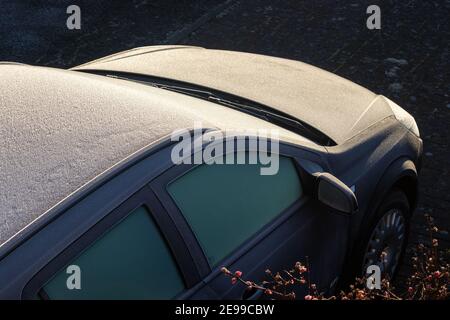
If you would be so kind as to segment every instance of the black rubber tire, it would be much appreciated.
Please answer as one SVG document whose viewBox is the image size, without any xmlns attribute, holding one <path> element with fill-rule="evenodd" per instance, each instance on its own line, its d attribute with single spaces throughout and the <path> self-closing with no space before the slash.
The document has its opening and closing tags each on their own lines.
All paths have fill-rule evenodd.
<svg viewBox="0 0 450 320">
<path fill-rule="evenodd" d="M 410 205 L 406 195 L 401 189 L 392 189 L 381 203 L 375 214 L 366 228 L 360 231 L 360 235 L 358 238 L 357 244 L 346 264 L 345 270 L 340 282 L 339 288 L 342 289 L 353 283 L 356 277 L 360 277 L 364 275 L 365 270 L 362 270 L 364 255 L 372 233 L 379 221 L 389 210 L 394 209 L 400 210 L 405 222 L 405 236 L 398 262 L 397 268 L 394 273 L 391 280 L 394 280 L 399 268 L 398 267 L 402 263 L 407 245 L 410 227 L 411 215 Z"/>
</svg>

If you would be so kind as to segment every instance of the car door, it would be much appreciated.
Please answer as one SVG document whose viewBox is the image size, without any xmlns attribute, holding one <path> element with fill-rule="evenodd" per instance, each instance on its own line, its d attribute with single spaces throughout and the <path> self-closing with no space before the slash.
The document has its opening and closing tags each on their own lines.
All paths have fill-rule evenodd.
<svg viewBox="0 0 450 320">
<path fill-rule="evenodd" d="M 173 165 L 170 161 L 170 148 L 154 147 L 150 146 L 148 150 L 140 154 L 129 163 L 121 166 L 60 205 L 30 227 L 26 240 L 16 244 L 10 252 L 0 260 L 0 298 L 5 299 L 180 299 L 191 297 L 197 293 L 205 295 L 196 298 L 214 297 L 215 293 L 207 290 L 198 290 L 203 284 L 189 249 L 166 212 L 148 186 L 149 182 Z"/>
<path fill-rule="evenodd" d="M 181 232 L 193 255 L 197 256 L 197 265 L 207 289 L 211 289 L 222 299 L 252 299 L 260 297 L 258 292 L 248 292 L 243 284 L 230 285 L 230 280 L 221 273 L 220 269 L 224 266 L 233 271 L 242 270 L 244 279 L 258 282 L 264 280 L 266 268 L 275 271 L 291 269 L 297 260 L 309 264 L 311 280 L 323 291 L 327 291 L 336 281 L 342 267 L 347 247 L 349 221 L 348 216 L 342 215 L 312 199 L 312 186 L 305 168 L 320 170 L 321 166 L 325 166 L 320 157 L 312 152 L 283 144 L 280 148 L 278 172 L 274 175 L 265 176 L 260 174 L 261 164 L 217 164 L 185 165 L 176 166 L 151 183 L 151 187 Z M 305 294 L 305 288 L 294 288 L 299 295 Z M 234 150 L 236 158 L 241 151 Z"/>
<path fill-rule="evenodd" d="M 163 210 L 160 210 L 150 191 L 145 187 L 96 224 L 48 264 L 34 277 L 25 290 L 25 298 L 36 298 L 57 300 L 148 299 L 172 299 L 184 294 L 195 277 L 195 273 L 191 270 L 187 273 L 179 267 L 185 265 L 184 258 L 177 248 L 177 241 L 173 236 L 167 236 L 169 229 L 166 225 L 161 229 L 161 214 Z"/>
</svg>

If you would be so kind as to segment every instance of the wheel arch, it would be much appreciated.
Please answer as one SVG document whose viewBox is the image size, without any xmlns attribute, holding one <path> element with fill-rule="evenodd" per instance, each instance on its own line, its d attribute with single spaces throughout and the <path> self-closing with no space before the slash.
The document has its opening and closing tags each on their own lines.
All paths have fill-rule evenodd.
<svg viewBox="0 0 450 320">
<path fill-rule="evenodd" d="M 370 199 L 368 208 L 371 208 L 365 215 L 362 223 L 357 230 L 365 230 L 367 226 L 372 220 L 382 202 L 393 188 L 399 188 L 404 192 L 408 199 L 411 216 L 416 207 L 418 199 L 418 172 L 414 163 L 409 157 L 400 157 L 390 163 L 383 173 L 374 190 Z M 362 235 L 358 232 L 354 235 L 358 238 Z"/>
<path fill-rule="evenodd" d="M 408 199 L 411 216 L 416 207 L 418 198 L 418 175 L 416 167 L 413 161 L 407 157 L 400 157 L 390 163 L 384 171 L 376 185 L 369 200 L 368 209 L 356 229 L 353 229 L 352 242 L 359 240 L 362 236 L 361 232 L 369 226 L 382 202 L 393 188 L 399 188 L 404 191 Z M 351 252 L 354 248 L 354 245 L 351 245 Z"/>
<path fill-rule="evenodd" d="M 371 208 L 374 208 L 373 212 L 378 208 L 381 202 L 386 196 L 388 192 L 395 188 L 399 188 L 404 192 L 408 199 L 411 213 L 413 212 L 417 205 L 418 197 L 418 172 L 414 163 L 411 159 L 405 157 L 401 157 L 391 163 L 385 171 L 382 177 L 375 188 L 375 196 L 371 201 Z"/>
<path fill-rule="evenodd" d="M 348 251 L 347 262 L 345 269 L 354 270 L 351 263 L 351 259 L 359 250 L 362 243 L 361 241 L 364 237 L 363 230 L 367 230 L 375 216 L 382 202 L 393 188 L 399 188 L 404 191 L 408 199 L 411 214 L 412 214 L 416 206 L 418 198 L 418 172 L 414 163 L 411 159 L 405 156 L 398 158 L 390 163 L 384 171 L 375 188 L 369 201 L 369 208 L 355 232 L 352 236 L 352 241 L 349 243 L 350 247 Z M 340 281 L 340 285 L 350 284 L 352 272 L 346 273 Z"/>
</svg>

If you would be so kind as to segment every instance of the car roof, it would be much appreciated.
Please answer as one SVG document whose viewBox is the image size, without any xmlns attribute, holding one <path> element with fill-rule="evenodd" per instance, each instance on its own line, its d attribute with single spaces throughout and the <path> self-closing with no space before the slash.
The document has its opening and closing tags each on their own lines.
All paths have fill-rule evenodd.
<svg viewBox="0 0 450 320">
<path fill-rule="evenodd" d="M 301 120 L 325 134 L 340 145 L 371 125 L 392 114 L 388 104 L 382 99 L 378 99 L 376 94 L 350 81 L 336 75 L 302 62 L 256 54 L 219 50 L 214 50 L 188 46 L 149 46 L 130 50 L 90 62 L 72 69 L 75 70 L 94 70 L 124 72 L 160 77 L 195 84 L 239 96 L 273 108 Z"/>
<path fill-rule="evenodd" d="M 306 145 L 312 148 L 321 148 L 301 136 L 244 113 L 216 104 L 180 94 L 132 82 L 79 72 L 21 65 L 3 64 L 0 68 L 2 79 L 0 83 L 0 196 L 0 245 L 60 201 L 99 175 L 143 148 L 179 129 L 192 128 L 199 120 L 204 127 L 224 130 L 255 129 L 278 129 L 281 138 L 293 143 Z"/>
</svg>

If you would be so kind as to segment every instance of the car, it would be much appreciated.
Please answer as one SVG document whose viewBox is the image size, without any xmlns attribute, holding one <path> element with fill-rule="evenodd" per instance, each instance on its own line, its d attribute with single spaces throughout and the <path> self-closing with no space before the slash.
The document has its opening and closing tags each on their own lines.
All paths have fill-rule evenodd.
<svg viewBox="0 0 450 320">
<path fill-rule="evenodd" d="M 353 276 L 364 274 L 368 266 L 377 265 L 386 276 L 394 277 L 405 248 L 410 221 L 418 198 L 418 183 L 423 147 L 415 119 L 394 102 L 341 77 L 301 62 L 255 54 L 184 46 L 150 46 L 122 52 L 67 70 L 8 63 L 1 63 L 0 128 L 0 299 L 257 299 L 265 297 L 239 283 L 232 286 L 220 269 L 240 270 L 248 278 L 257 281 L 265 279 L 265 269 L 284 270 L 299 261 L 308 261 L 311 279 L 322 292 L 331 293 Z M 182 130 L 200 144 L 181 157 L 189 160 L 212 145 L 223 146 L 230 140 L 236 141 L 222 153 L 211 154 L 213 158 L 225 155 L 248 157 L 261 151 L 251 140 L 265 138 L 270 144 L 266 151 L 279 159 L 276 174 L 262 174 L 263 163 L 233 163 L 173 162 L 173 150 L 181 141 L 172 137 Z M 243 129 L 252 130 L 253 134 L 241 134 Z M 194 136 L 200 129 L 201 139 Z"/>
</svg>

